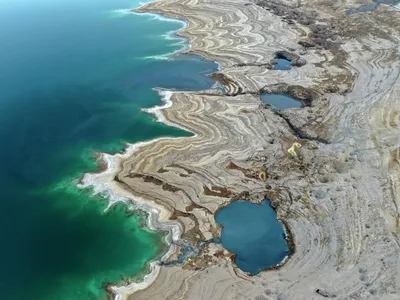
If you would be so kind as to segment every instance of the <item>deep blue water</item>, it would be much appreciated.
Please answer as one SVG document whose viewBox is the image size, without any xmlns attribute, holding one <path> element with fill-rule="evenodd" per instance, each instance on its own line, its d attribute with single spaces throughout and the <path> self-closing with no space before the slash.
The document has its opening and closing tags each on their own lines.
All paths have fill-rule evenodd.
<svg viewBox="0 0 400 300">
<path fill-rule="evenodd" d="M 162 20 L 148 15 L 127 14 L 120 10 L 138 6 L 137 0 L 36 0 L 0 0 L 0 188 L 2 192 L 0 200 L 0 232 L 3 242 L 0 248 L 0 284 L 3 299 L 35 299 L 46 300 L 105 299 L 104 285 L 109 282 L 119 282 L 122 277 L 134 277 L 146 270 L 146 263 L 160 255 L 167 247 L 162 241 L 163 234 L 151 231 L 144 227 L 144 216 L 140 212 L 129 216 L 122 205 L 105 214 L 106 201 L 76 188 L 75 184 L 84 172 L 96 170 L 95 151 L 115 152 L 123 149 L 123 142 L 135 142 L 162 136 L 186 136 L 191 134 L 155 122 L 153 118 L 139 109 L 161 103 L 154 87 L 197 90 L 212 87 L 213 81 L 203 75 L 217 70 L 216 64 L 191 56 L 178 56 L 168 60 L 168 54 L 182 49 L 182 41 L 169 33 L 182 27 L 181 23 Z"/>
<path fill-rule="evenodd" d="M 283 94 L 263 94 L 265 95 L 261 95 L 261 99 L 264 104 L 268 104 L 272 105 L 273 108 L 278 109 L 285 109 L 290 108 L 301 107 L 302 103 L 287 95 Z"/>
<path fill-rule="evenodd" d="M 286 58 L 282 56 L 278 55 L 275 59 L 274 61 L 275 63 L 272 69 L 273 70 L 292 70 L 291 61 Z"/>
<path fill-rule="evenodd" d="M 277 220 L 275 212 L 269 205 L 269 201 L 265 200 L 260 204 L 255 204 L 245 201 L 236 201 L 221 209 L 216 216 L 216 223 L 223 225 L 222 236 L 222 245 L 228 250 L 236 255 L 235 262 L 240 269 L 253 275 L 258 273 L 262 270 L 280 263 L 288 254 L 288 248 L 282 224 Z"/>
</svg>

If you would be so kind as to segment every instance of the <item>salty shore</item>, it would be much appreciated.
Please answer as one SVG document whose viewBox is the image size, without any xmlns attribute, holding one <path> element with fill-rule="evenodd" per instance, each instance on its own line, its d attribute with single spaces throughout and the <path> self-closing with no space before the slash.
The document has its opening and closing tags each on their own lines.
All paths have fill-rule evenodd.
<svg viewBox="0 0 400 300">
<path fill-rule="evenodd" d="M 163 137 L 154 140 L 132 144 L 128 144 L 123 153 L 113 155 L 104 153 L 99 156 L 98 160 L 104 167 L 99 173 L 86 173 L 79 184 L 80 188 L 88 188 L 92 189 L 94 194 L 101 194 L 107 197 L 108 201 L 108 205 L 106 211 L 112 206 L 119 202 L 123 203 L 131 209 L 139 209 L 147 213 L 146 225 L 149 229 L 154 230 L 167 231 L 168 235 L 166 236 L 165 243 L 169 245 L 169 250 L 161 257 L 160 261 L 164 261 L 172 255 L 177 249 L 176 245 L 172 243 L 179 241 L 182 231 L 182 224 L 169 220 L 172 213 L 167 207 L 154 203 L 150 203 L 146 200 L 138 196 L 133 197 L 128 190 L 120 188 L 115 182 L 115 178 L 121 170 L 120 166 L 123 161 L 134 156 L 137 151 L 142 147 L 147 146 L 162 140 L 179 139 L 182 138 L 174 138 Z M 156 279 L 160 269 L 158 260 L 150 262 L 150 272 L 144 276 L 143 281 L 139 282 L 132 282 L 127 285 L 109 286 L 108 290 L 114 294 L 116 300 L 125 299 L 129 295 L 138 290 L 144 289 L 150 285 Z M 162 110 L 171 107 L 172 103 L 170 99 L 175 92 L 163 90 L 157 90 L 164 104 L 142 110 L 155 116 L 158 122 L 162 122 L 168 125 L 172 125 L 163 117 Z M 177 125 L 181 129 L 186 129 Z"/>
<path fill-rule="evenodd" d="M 400 63 L 398 51 L 400 24 L 397 10 L 382 5 L 372 13 L 347 16 L 344 10 L 359 6 L 358 1 L 349 1 L 348 7 L 325 1 L 299 1 L 251 2 L 242 0 L 220 1 L 161 0 L 147 4 L 135 11 L 156 13 L 186 21 L 188 26 L 177 33 L 188 39 L 191 45 L 189 52 L 220 63 L 221 69 L 217 77 L 225 87 L 227 95 L 207 93 L 172 93 L 164 106 L 151 110 L 162 122 L 194 132 L 194 136 L 175 139 L 164 138 L 130 146 L 125 154 L 103 155 L 109 169 L 102 173 L 85 175 L 85 185 L 94 185 L 97 192 L 103 192 L 157 213 L 149 219 L 158 221 L 154 227 L 172 230 L 172 241 L 187 241 L 195 246 L 199 240 L 207 240 L 220 236 L 220 229 L 214 220 L 215 211 L 235 199 L 255 201 L 267 198 L 292 233 L 296 251 L 281 268 L 263 272 L 252 277 L 240 271 L 220 244 L 208 244 L 197 257 L 192 257 L 180 265 L 156 267 L 143 283 L 113 289 L 119 299 L 144 299 L 319 299 L 315 289 L 322 289 L 340 299 L 396 299 L 399 293 L 396 281 L 399 275 L 398 260 L 400 227 L 399 223 L 400 156 L 397 141 L 400 111 Z M 261 105 L 259 91 L 288 91 L 306 99 L 307 107 L 275 113 Z M 281 49 L 303 58 L 307 63 L 290 71 L 271 71 L 268 64 Z M 299 133 L 305 138 L 295 160 L 286 151 L 296 140 Z M 265 178 L 252 176 L 259 172 L 265 172 Z"/>
</svg>

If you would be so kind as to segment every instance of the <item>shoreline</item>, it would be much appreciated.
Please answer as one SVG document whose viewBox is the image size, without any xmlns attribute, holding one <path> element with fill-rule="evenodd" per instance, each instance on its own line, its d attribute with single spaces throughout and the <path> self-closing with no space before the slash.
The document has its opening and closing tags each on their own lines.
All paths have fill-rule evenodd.
<svg viewBox="0 0 400 300">
<path fill-rule="evenodd" d="M 127 143 L 122 153 L 108 154 L 110 153 L 98 153 L 99 157 L 97 159 L 99 166 L 102 166 L 98 172 L 93 172 L 85 173 L 78 184 L 78 188 L 87 188 L 92 189 L 94 195 L 106 195 L 108 204 L 104 211 L 106 212 L 114 205 L 121 202 L 128 206 L 129 209 L 138 209 L 144 212 L 148 215 L 145 219 L 146 225 L 150 230 L 157 231 L 167 231 L 168 233 L 163 242 L 167 245 L 168 251 L 158 259 L 146 263 L 150 266 L 149 272 L 145 270 L 143 280 L 138 282 L 134 281 L 126 285 L 115 285 L 113 284 L 105 289 L 111 290 L 116 300 L 126 299 L 130 295 L 139 290 L 145 289 L 151 285 L 157 278 L 161 267 L 159 263 L 165 261 L 177 251 L 177 247 L 173 242 L 178 241 L 182 233 L 182 228 L 180 223 L 169 220 L 168 217 L 171 213 L 166 207 L 159 205 L 152 207 L 148 205 L 147 201 L 138 197 L 129 197 L 129 194 L 121 193 L 114 187 L 107 186 L 107 182 L 102 181 L 100 178 L 104 176 L 108 177 L 115 176 L 119 170 L 118 166 L 125 158 L 130 157 L 142 147 L 155 143 L 162 140 L 177 139 L 183 139 L 186 137 L 161 137 L 147 141 L 137 142 L 133 144 Z M 189 25 L 186 21 L 176 18 L 167 17 L 157 13 L 149 13 L 137 12 L 135 11 L 152 2 L 162 1 L 156 0 L 144 3 L 138 8 L 123 10 L 126 13 L 151 16 L 155 19 L 168 22 L 175 22 L 184 25 L 175 31 L 168 31 L 162 38 L 181 40 L 182 47 L 174 52 L 162 55 L 162 58 L 146 57 L 156 59 L 168 59 L 174 56 L 187 53 L 191 47 L 189 40 L 177 34 Z M 178 91 L 170 90 L 154 87 L 153 90 L 157 91 L 160 97 L 161 104 L 146 108 L 140 110 L 156 117 L 157 122 L 196 134 L 189 129 L 169 121 L 164 117 L 163 110 L 172 106 L 171 98 L 174 94 L 183 93 L 192 93 L 189 91 Z M 219 63 L 214 61 L 218 66 L 218 72 L 221 67 Z"/>
<path fill-rule="evenodd" d="M 175 124 L 167 120 L 164 114 L 163 115 L 163 110 L 164 110 L 171 107 L 173 103 L 172 104 L 171 98 L 174 94 L 185 93 L 191 93 L 188 91 L 179 91 L 167 90 L 159 88 L 153 88 L 153 90 L 157 91 L 161 99 L 161 105 L 156 105 L 152 107 L 148 108 L 142 108 L 141 111 L 145 112 L 150 115 L 154 116 L 156 118 L 156 122 L 162 123 L 165 125 L 181 129 L 185 131 L 193 134 L 195 135 L 197 134 L 193 132 L 189 129 L 184 127 L 178 124 Z"/>
<path fill-rule="evenodd" d="M 164 16 L 163 12 L 140 12 L 148 5 L 163 0 L 155 0 L 144 3 L 140 7 L 126 10 L 126 13 L 153 16 L 153 19 L 183 24 L 183 27 L 175 31 L 168 32 L 162 36 L 169 40 L 171 35 L 175 35 L 174 39 L 179 39 L 183 41 L 184 46 L 173 52 L 161 56 L 167 59 L 177 55 L 188 54 L 201 57 L 206 60 L 212 61 L 219 66 L 216 72 L 220 72 L 222 68 L 220 63 L 211 59 L 205 55 L 197 53 L 191 53 L 191 48 L 190 39 L 179 33 L 185 30 L 189 25 L 188 21 L 181 17 L 173 16 Z M 168 231 L 168 237 L 171 233 L 174 237 L 172 241 L 178 241 L 183 230 L 173 232 L 173 229 L 166 229 L 170 220 L 164 221 L 164 225 L 159 222 L 160 211 L 164 209 L 170 213 L 165 207 L 152 208 L 146 204 L 146 200 L 137 201 L 138 197 L 132 198 L 128 200 L 118 199 L 119 198 L 115 191 L 109 190 L 94 189 L 96 194 L 103 194 L 106 192 L 108 199 L 118 198 L 110 202 L 105 211 L 118 202 L 123 202 L 127 205 L 129 200 L 132 202 L 133 209 L 140 209 L 149 215 L 146 219 L 146 224 L 149 229 L 157 231 L 164 230 Z M 160 268 L 159 262 L 163 262 L 171 256 L 177 251 L 177 247 L 167 238 L 166 242 L 170 249 L 158 260 L 150 261 L 150 272 L 146 274 L 141 282 L 133 282 L 128 285 L 112 285 L 111 288 L 116 295 L 115 300 L 121 300 L 139 290 L 145 289 L 151 285 L 157 278 Z M 163 111 L 173 105 L 171 99 L 174 94 L 183 94 L 198 93 L 202 91 L 168 90 L 162 88 L 154 87 L 153 90 L 157 91 L 161 99 L 162 104 L 140 110 L 154 116 L 158 122 L 193 133 L 195 138 L 197 134 L 188 128 L 170 121 L 165 116 Z M 122 155 L 117 154 L 113 155 L 105 153 L 101 153 L 101 162 L 107 166 L 103 172 L 94 174 L 117 174 L 116 169 L 112 166 L 114 161 L 120 162 L 125 158 L 130 157 L 142 147 L 166 139 L 183 139 L 186 137 L 161 137 L 152 140 L 131 144 L 127 143 Z M 282 261 L 275 265 L 262 270 L 259 272 L 267 272 L 271 270 L 276 270 L 283 266 L 294 252 L 294 247 L 289 247 L 289 251 Z M 288 225 L 278 218 L 279 223 L 282 225 L 288 245 L 294 244 Z M 94 188 L 96 184 L 92 178 L 91 183 L 83 183 L 81 187 L 90 187 Z M 119 160 L 115 159 L 117 155 L 120 156 Z M 159 59 L 152 57 L 145 57 L 150 58 Z M 154 222 L 158 223 L 155 226 Z"/>
<path fill-rule="evenodd" d="M 356 269 L 368 270 L 374 279 L 369 288 L 378 288 L 393 277 L 394 268 L 385 268 L 385 272 L 378 276 L 378 272 L 395 254 L 396 242 L 388 237 L 388 228 L 375 222 L 378 214 L 382 216 L 382 204 L 371 201 L 376 198 L 383 199 L 387 209 L 395 199 L 382 188 L 386 186 L 380 169 L 369 165 L 351 155 L 354 149 L 370 147 L 372 134 L 379 141 L 382 133 L 393 129 L 371 123 L 359 118 L 361 112 L 372 117 L 368 121 L 386 117 L 376 116 L 372 108 L 392 107 L 397 84 L 396 64 L 375 64 L 375 60 L 397 61 L 392 52 L 397 36 L 374 39 L 369 37 L 380 36 L 380 31 L 374 27 L 358 30 L 356 38 L 350 29 L 356 29 L 362 17 L 380 19 L 378 14 L 356 15 L 346 19 L 332 3 L 333 8 L 315 0 L 319 24 L 330 23 L 328 16 L 339 16 L 345 24 L 338 35 L 344 40 L 338 49 L 334 44 L 318 44 L 318 51 L 300 45 L 301 33 L 312 31 L 315 24 L 287 23 L 269 2 L 257 4 L 236 0 L 221 4 L 197 1 L 164 0 L 145 4 L 134 11 L 153 12 L 172 18 L 188 18 L 187 26 L 175 33 L 190 42 L 191 48 L 189 52 L 220 63 L 220 71 L 242 90 L 240 95 L 223 96 L 210 94 L 176 93 L 172 102 L 146 110 L 159 118 L 193 132 L 194 136 L 178 140 L 159 139 L 139 147 L 136 152 L 121 159 L 118 166 L 124 188 L 119 187 L 114 178 L 109 178 L 109 184 L 120 189 L 123 194 L 145 195 L 143 202 L 162 203 L 180 213 L 174 215 L 174 219 L 183 222 L 198 222 L 190 229 L 182 227 L 181 236 L 192 241 L 203 235 L 206 240 L 218 233 L 213 215 L 220 206 L 245 195 L 245 200 L 254 201 L 261 195 L 267 195 L 274 205 L 278 220 L 290 231 L 296 251 L 292 258 L 285 261 L 279 271 L 271 270 L 251 279 L 233 266 L 222 247 L 209 245 L 206 252 L 181 266 L 159 267 L 143 283 L 135 284 L 118 297 L 126 297 L 135 291 L 135 299 L 160 299 L 181 293 L 187 299 L 226 299 L 240 292 L 251 298 L 272 295 L 304 300 L 313 297 L 316 288 L 328 289 L 340 297 L 348 297 L 356 292 L 364 296 L 369 295 L 363 284 L 368 281 Z M 280 82 L 293 86 L 297 85 L 317 91 L 319 96 L 307 107 L 297 110 L 286 110 L 279 116 L 260 106 L 260 101 L 251 94 Z M 274 71 L 261 67 L 277 50 L 289 50 L 306 60 L 307 64 L 288 72 Z M 292 129 L 300 129 L 311 137 L 299 151 L 300 160 L 288 157 L 286 149 L 296 140 Z M 268 174 L 267 182 L 247 176 L 262 167 Z M 289 16 L 296 18 L 308 7 L 303 8 L 283 7 Z M 385 245 L 370 239 L 373 235 L 386 236 Z M 377 154 L 372 151 L 364 154 L 371 161 L 377 161 Z M 212 293 L 206 287 L 220 283 L 220 288 Z M 319 144 L 311 138 L 329 140 L 328 144 Z M 386 75 L 386 81 L 379 81 L 379 77 Z M 356 245 L 354 249 L 348 247 L 349 243 Z M 309 42 L 321 43 L 317 38 Z M 139 176 L 146 176 L 150 179 L 146 181 Z M 172 189 L 163 189 L 166 183 Z M 370 45 L 368 49 L 362 48 L 364 44 Z M 370 223 L 377 224 L 372 230 Z M 265 286 L 271 287 L 267 294 Z"/>
<path fill-rule="evenodd" d="M 167 219 L 171 212 L 163 206 L 156 206 L 152 207 L 147 204 L 146 200 L 136 197 L 130 197 L 129 194 L 116 186 L 107 186 L 111 181 L 105 181 L 99 178 L 113 176 L 117 173 L 120 161 L 127 157 L 131 156 L 142 147 L 156 142 L 160 140 L 171 139 L 181 139 L 183 138 L 161 137 L 156 139 L 144 142 L 138 142 L 134 144 L 129 144 L 123 153 L 118 153 L 114 155 L 103 153 L 99 159 L 107 166 L 102 172 L 96 173 L 85 173 L 77 188 L 88 188 L 92 190 L 92 195 L 103 195 L 107 197 L 108 204 L 104 211 L 106 212 L 114 205 L 122 202 L 131 210 L 139 209 L 148 215 L 145 218 L 147 228 L 154 231 L 164 231 L 168 232 L 163 242 L 168 246 L 168 251 L 158 259 L 147 262 L 150 266 L 150 272 L 144 271 L 146 274 L 141 282 L 133 282 L 128 285 L 111 285 L 110 289 L 114 292 L 116 300 L 125 299 L 126 296 L 131 294 L 136 291 L 148 287 L 156 278 L 160 267 L 159 262 L 165 260 L 176 251 L 176 246 L 172 243 L 180 239 L 182 231 L 181 224 Z"/>
<path fill-rule="evenodd" d="M 204 53 L 192 52 L 192 45 L 190 41 L 190 37 L 183 34 L 188 28 L 190 26 L 188 20 L 181 15 L 168 14 L 162 11 L 147 11 L 146 9 L 148 5 L 162 1 L 163 0 L 154 0 L 142 3 L 139 7 L 136 8 L 126 9 L 126 13 L 130 13 L 138 15 L 144 15 L 153 16 L 157 20 L 161 20 L 169 22 L 174 22 L 179 23 L 183 25 L 179 30 L 167 32 L 165 36 L 168 40 L 171 34 L 175 36 L 172 39 L 182 40 L 185 45 L 180 49 L 173 52 L 162 55 L 163 59 L 167 59 L 173 56 L 182 55 L 193 55 L 198 56 L 213 63 L 217 64 L 217 71 L 215 72 L 220 72 L 222 69 L 221 63 L 217 60 L 209 57 Z"/>
</svg>

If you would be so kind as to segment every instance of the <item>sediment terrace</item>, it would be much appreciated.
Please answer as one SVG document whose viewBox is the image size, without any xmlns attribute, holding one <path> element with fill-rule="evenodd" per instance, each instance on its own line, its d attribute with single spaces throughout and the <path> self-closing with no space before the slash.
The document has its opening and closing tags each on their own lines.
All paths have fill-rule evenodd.
<svg viewBox="0 0 400 300">
<path fill-rule="evenodd" d="M 230 254 L 219 244 L 208 243 L 198 256 L 188 259 L 181 265 L 159 267 L 157 276 L 149 287 L 134 292 L 129 299 L 255 299 L 260 300 L 321 299 L 314 289 L 321 288 L 337 299 L 399 299 L 399 258 L 400 244 L 399 204 L 400 68 L 399 52 L 400 12 L 382 5 L 374 12 L 345 16 L 345 9 L 359 6 L 357 1 L 334 3 L 326 1 L 300 1 L 252 2 L 241 0 L 216 1 L 196 0 L 161 0 L 142 7 L 140 12 L 154 12 L 186 20 L 189 26 L 179 33 L 190 40 L 192 52 L 221 63 L 220 75 L 214 76 L 227 88 L 227 95 L 204 93 L 174 93 L 171 98 L 172 105 L 161 112 L 165 121 L 195 133 L 193 137 L 177 139 L 163 139 L 140 146 L 131 156 L 117 157 L 113 172 L 100 174 L 97 179 L 116 193 L 162 210 L 160 221 L 179 225 L 183 231 L 181 237 L 173 240 L 179 250 L 179 241 L 188 241 L 195 247 L 198 241 L 220 236 L 220 228 L 215 224 L 214 215 L 219 208 L 236 199 L 259 201 L 268 196 L 287 230 L 292 252 L 288 261 L 279 268 L 251 277 L 237 269 Z M 290 109 L 277 114 L 262 105 L 258 92 L 291 87 L 300 86 L 314 96 L 308 100 L 308 106 L 301 109 Z M 308 63 L 289 71 L 272 71 L 268 67 L 276 52 L 283 50 L 297 55 Z M 296 141 L 302 144 L 295 159 L 286 150 Z M 304 96 L 303 90 L 294 89 L 298 97 Z M 299 132 L 309 140 L 296 138 Z"/>
</svg>

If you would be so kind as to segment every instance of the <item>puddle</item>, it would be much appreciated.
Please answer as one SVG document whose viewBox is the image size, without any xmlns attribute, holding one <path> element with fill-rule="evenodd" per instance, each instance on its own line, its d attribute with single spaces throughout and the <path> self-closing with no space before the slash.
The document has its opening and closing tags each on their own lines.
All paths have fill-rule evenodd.
<svg viewBox="0 0 400 300">
<path fill-rule="evenodd" d="M 277 55 L 274 61 L 275 63 L 272 69 L 273 70 L 291 70 L 292 68 L 291 64 L 291 60 L 290 60 L 283 56 L 279 55 Z"/>
<path fill-rule="evenodd" d="M 292 108 L 301 107 L 302 103 L 289 96 L 285 94 L 263 94 L 265 95 L 261 95 L 261 99 L 264 104 L 270 104 L 273 108 L 278 110 Z"/>
</svg>

